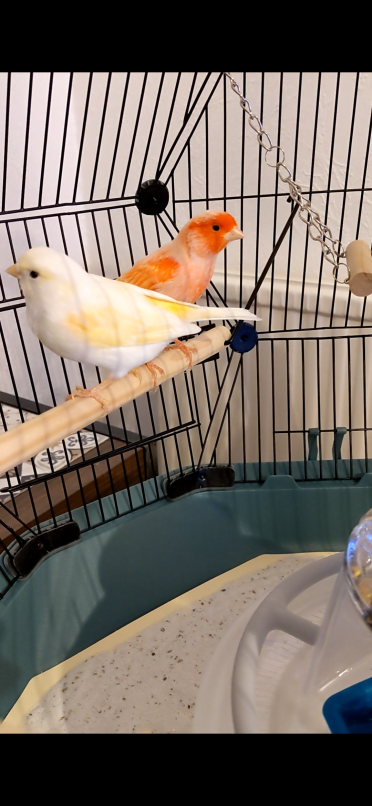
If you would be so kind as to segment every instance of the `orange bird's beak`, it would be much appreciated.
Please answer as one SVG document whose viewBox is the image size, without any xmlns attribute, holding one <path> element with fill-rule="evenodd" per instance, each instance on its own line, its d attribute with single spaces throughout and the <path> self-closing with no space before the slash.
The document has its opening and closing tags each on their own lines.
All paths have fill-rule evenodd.
<svg viewBox="0 0 372 806">
<path fill-rule="evenodd" d="M 237 239 L 241 239 L 244 238 L 244 234 L 237 226 L 232 228 L 225 236 L 226 241 L 229 242 Z"/>
</svg>

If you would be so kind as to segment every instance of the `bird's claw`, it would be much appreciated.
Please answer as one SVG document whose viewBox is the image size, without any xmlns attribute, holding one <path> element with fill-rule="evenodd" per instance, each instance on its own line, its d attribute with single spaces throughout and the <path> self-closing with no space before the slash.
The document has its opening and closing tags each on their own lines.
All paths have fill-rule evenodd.
<svg viewBox="0 0 372 806">
<path fill-rule="evenodd" d="M 128 374 L 133 374 L 140 382 L 142 381 L 142 377 L 140 372 L 136 369 L 131 369 Z"/>
<path fill-rule="evenodd" d="M 95 387 L 90 390 L 85 389 L 81 386 L 77 386 L 75 390 L 70 394 L 66 397 L 66 401 L 70 399 L 74 400 L 76 397 L 89 398 L 93 398 L 102 405 L 103 409 L 103 415 L 107 415 L 109 413 L 109 409 L 107 401 L 97 390 L 98 387 Z"/>
<path fill-rule="evenodd" d="M 174 349 L 178 349 L 185 354 L 188 360 L 189 368 L 192 369 L 193 365 L 192 354 L 198 353 L 195 347 L 189 347 L 178 339 L 175 339 L 173 344 L 168 345 L 165 349 L 166 350 Z"/>
<path fill-rule="evenodd" d="M 153 386 L 155 390 L 157 388 L 159 384 L 158 379 L 157 372 L 159 372 L 161 376 L 165 375 L 165 370 L 160 367 L 156 364 L 151 361 L 146 363 L 146 365 L 150 372 L 153 378 Z"/>
</svg>

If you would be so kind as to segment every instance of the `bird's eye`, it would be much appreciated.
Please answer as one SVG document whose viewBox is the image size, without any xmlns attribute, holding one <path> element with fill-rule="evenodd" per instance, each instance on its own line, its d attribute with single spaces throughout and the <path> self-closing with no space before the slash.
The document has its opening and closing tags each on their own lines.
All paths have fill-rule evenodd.
<svg viewBox="0 0 372 806">
<path fill-rule="evenodd" d="M 30 273 L 30 277 L 33 278 L 37 278 L 39 275 L 39 273 L 33 270 Z"/>
<path fill-rule="evenodd" d="M 213 225 L 213 227 L 212 227 L 214 231 L 219 231 L 220 229 L 219 225 Z"/>
</svg>

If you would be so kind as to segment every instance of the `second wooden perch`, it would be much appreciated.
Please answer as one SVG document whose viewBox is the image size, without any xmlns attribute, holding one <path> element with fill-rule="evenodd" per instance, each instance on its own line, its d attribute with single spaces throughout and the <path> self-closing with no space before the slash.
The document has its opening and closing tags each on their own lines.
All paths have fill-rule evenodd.
<svg viewBox="0 0 372 806">
<path fill-rule="evenodd" d="M 362 240 L 356 240 L 349 244 L 346 250 L 346 256 L 349 273 L 349 289 L 355 295 L 361 297 L 366 297 L 372 293 L 372 261 L 371 250 L 368 244 Z"/>
<path fill-rule="evenodd" d="M 76 397 L 61 404 L 16 427 L 0 436 L 0 475 L 35 456 L 39 452 L 54 445 L 63 439 L 89 425 L 102 417 L 102 405 L 94 398 L 82 398 Z M 153 389 L 153 377 L 145 364 L 138 368 L 141 380 L 132 374 L 113 382 L 101 392 L 107 402 L 107 414 Z M 193 366 L 221 351 L 231 333 L 225 326 L 218 326 L 193 338 L 190 344 L 196 351 L 193 355 Z M 155 359 L 155 363 L 165 371 L 159 379 L 160 384 L 189 368 L 188 359 L 181 350 L 176 348 L 164 351 Z"/>
</svg>

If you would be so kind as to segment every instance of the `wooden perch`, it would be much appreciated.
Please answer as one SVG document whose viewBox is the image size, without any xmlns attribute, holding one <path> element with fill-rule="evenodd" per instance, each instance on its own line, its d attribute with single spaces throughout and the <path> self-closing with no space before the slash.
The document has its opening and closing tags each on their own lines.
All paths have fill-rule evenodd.
<svg viewBox="0 0 372 806">
<path fill-rule="evenodd" d="M 346 258 L 349 271 L 349 289 L 355 296 L 366 297 L 372 293 L 372 263 L 371 250 L 368 244 L 362 240 L 356 240 L 349 244 L 346 250 Z"/>
<path fill-rule="evenodd" d="M 102 405 L 93 398 L 76 397 L 61 404 L 16 427 L 0 436 L 0 475 L 1 475 L 72 434 L 84 428 L 102 417 Z M 107 403 L 107 414 L 153 389 L 153 376 L 145 364 L 137 369 L 141 376 L 141 380 L 132 374 L 113 382 L 101 392 Z M 225 326 L 218 326 L 197 336 L 188 343 L 197 351 L 193 355 L 193 366 L 219 352 L 230 335 L 230 331 Z M 164 375 L 159 376 L 159 384 L 186 370 L 189 366 L 187 356 L 177 348 L 165 350 L 153 361 L 164 370 Z"/>
</svg>

